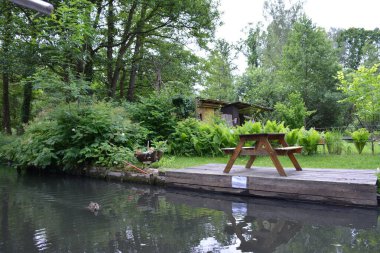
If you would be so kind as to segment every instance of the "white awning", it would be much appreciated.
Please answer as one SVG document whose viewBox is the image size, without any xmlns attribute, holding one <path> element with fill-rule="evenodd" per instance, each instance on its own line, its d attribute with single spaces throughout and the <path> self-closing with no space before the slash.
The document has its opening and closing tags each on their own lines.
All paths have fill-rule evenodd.
<svg viewBox="0 0 380 253">
<path fill-rule="evenodd" d="M 46 2 L 41 0 L 10 0 L 14 3 L 21 6 L 38 11 L 38 12 L 49 15 L 51 14 L 54 8 L 52 4 Z"/>
</svg>

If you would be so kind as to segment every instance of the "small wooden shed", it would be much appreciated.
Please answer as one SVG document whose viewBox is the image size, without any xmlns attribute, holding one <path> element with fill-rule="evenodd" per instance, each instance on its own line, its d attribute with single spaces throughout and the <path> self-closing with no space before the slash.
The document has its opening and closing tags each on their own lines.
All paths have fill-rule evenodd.
<svg viewBox="0 0 380 253">
<path fill-rule="evenodd" d="M 260 115 L 264 112 L 273 111 L 273 109 L 257 105 L 247 104 L 249 103 L 237 102 L 229 103 L 224 101 L 209 99 L 203 99 L 197 98 L 197 104 L 196 111 L 198 119 L 208 122 L 216 115 L 218 115 L 224 119 L 228 124 L 232 126 L 241 125 L 247 120 L 258 120 Z"/>
<path fill-rule="evenodd" d="M 219 115 L 220 115 L 220 109 L 228 103 L 223 101 L 218 100 L 208 99 L 204 99 L 198 98 L 197 101 L 196 112 L 197 118 L 201 120 L 201 121 L 205 121 L 207 122 L 211 121 L 214 116 Z"/>
</svg>

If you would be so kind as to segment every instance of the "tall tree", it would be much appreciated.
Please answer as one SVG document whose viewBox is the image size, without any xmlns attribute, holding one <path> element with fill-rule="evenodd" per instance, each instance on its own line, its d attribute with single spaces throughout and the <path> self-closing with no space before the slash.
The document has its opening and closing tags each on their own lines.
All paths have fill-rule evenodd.
<svg viewBox="0 0 380 253">
<path fill-rule="evenodd" d="M 269 25 L 265 27 L 260 23 L 249 29 L 247 39 L 244 41 L 243 50 L 248 59 L 248 68 L 241 78 L 238 79 L 237 85 L 238 95 L 243 101 L 260 104 L 272 107 L 276 102 L 282 100 L 286 95 L 278 74 L 282 63 L 284 45 L 286 44 L 290 33 L 294 24 L 303 12 L 303 1 L 267 0 L 264 4 L 263 12 L 266 20 Z"/>
<path fill-rule="evenodd" d="M 359 119 L 360 123 L 365 124 L 362 126 L 373 130 L 380 121 L 380 81 L 379 68 L 380 64 L 376 64 L 370 68 L 367 68 L 363 66 L 359 67 L 359 69 L 345 76 L 343 72 L 338 72 L 338 78 L 340 82 L 338 89 L 342 91 L 347 97 L 341 101 L 346 101 L 352 103 L 355 107 L 355 111 Z"/>
<path fill-rule="evenodd" d="M 378 28 L 373 30 L 367 30 L 363 28 L 350 28 L 346 30 L 339 30 L 336 36 L 337 45 L 341 52 L 341 62 L 344 68 L 352 69 L 357 70 L 359 66 L 364 64 L 369 66 L 380 61 L 380 31 Z"/>
<path fill-rule="evenodd" d="M 68 72 L 77 72 L 77 74 L 84 74 L 88 80 L 93 80 L 96 71 L 100 74 L 96 75 L 105 85 L 106 94 L 111 97 L 115 97 L 118 85 L 127 86 L 128 90 L 127 96 L 130 101 L 134 98 L 136 91 L 136 83 L 140 76 L 139 69 L 145 42 L 154 39 L 161 39 L 169 42 L 186 44 L 190 40 L 195 41 L 200 45 L 205 46 L 213 33 L 219 14 L 217 10 L 215 0 L 178 1 L 174 0 L 82 0 L 65 0 L 59 2 L 54 15 L 48 18 L 42 24 L 46 27 L 40 41 L 50 67 L 67 80 Z M 127 79 L 126 73 L 130 73 Z M 124 82 L 120 80 L 124 76 Z M 125 80 L 129 80 L 127 85 Z"/>
<path fill-rule="evenodd" d="M 336 123 L 339 110 L 335 107 L 338 94 L 334 94 L 336 82 L 335 76 L 339 68 L 337 56 L 332 44 L 324 30 L 315 26 L 310 19 L 303 17 L 296 23 L 295 23 L 284 49 L 283 59 L 279 76 L 287 92 L 300 92 L 308 110 L 316 110 L 316 113 L 309 117 L 309 125 L 321 127 L 324 126 L 332 126 Z"/>
<path fill-rule="evenodd" d="M 264 39 L 262 44 L 264 48 L 262 57 L 264 62 L 271 66 L 275 70 L 277 69 L 279 64 L 281 64 L 281 61 L 283 53 L 283 48 L 286 43 L 288 39 L 289 34 L 292 29 L 294 23 L 300 18 L 303 13 L 303 0 L 293 2 L 288 0 L 289 5 L 283 0 L 268 0 L 264 2 L 264 16 L 269 23 L 266 31 L 263 35 Z"/>
<path fill-rule="evenodd" d="M 234 87 L 234 80 L 232 71 L 235 67 L 232 61 L 234 56 L 234 51 L 233 46 L 224 40 L 218 40 L 214 49 L 207 60 L 205 66 L 206 71 L 205 76 L 205 80 L 203 85 L 205 89 L 201 93 L 201 95 L 212 99 L 216 99 L 234 102 L 238 98 Z"/>
<path fill-rule="evenodd" d="M 1 64 L 0 68 L 2 79 L 2 129 L 6 134 L 11 134 L 11 122 L 10 113 L 9 90 L 11 74 L 12 58 L 12 51 L 11 47 L 13 36 L 12 17 L 13 15 L 11 10 L 12 6 L 8 1 L 2 1 L 0 4 L 0 52 Z"/>
</svg>

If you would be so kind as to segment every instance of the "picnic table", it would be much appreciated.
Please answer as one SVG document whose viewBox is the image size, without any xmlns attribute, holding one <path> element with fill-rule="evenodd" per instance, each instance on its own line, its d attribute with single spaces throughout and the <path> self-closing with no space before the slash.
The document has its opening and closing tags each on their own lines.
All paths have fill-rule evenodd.
<svg viewBox="0 0 380 253">
<path fill-rule="evenodd" d="M 239 135 L 239 142 L 235 148 L 226 148 L 222 150 L 227 154 L 232 154 L 224 170 L 224 173 L 229 173 L 236 159 L 241 155 L 246 155 L 250 156 L 245 168 L 250 169 L 257 156 L 270 156 L 273 163 L 278 172 L 282 176 L 287 176 L 277 156 L 280 155 L 284 156 L 287 155 L 293 164 L 297 171 L 302 171 L 302 169 L 293 153 L 301 153 L 302 149 L 302 146 L 290 146 L 286 143 L 285 138 L 285 134 L 279 133 L 262 133 L 258 134 L 247 134 Z M 256 141 L 254 146 L 245 147 L 246 142 L 250 142 L 251 141 Z M 270 141 L 277 144 L 273 146 Z"/>
</svg>

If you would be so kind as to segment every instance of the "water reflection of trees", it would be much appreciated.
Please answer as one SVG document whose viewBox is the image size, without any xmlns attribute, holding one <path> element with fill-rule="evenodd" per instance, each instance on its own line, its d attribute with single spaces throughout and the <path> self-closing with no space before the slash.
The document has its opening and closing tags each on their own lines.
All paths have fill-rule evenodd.
<svg viewBox="0 0 380 253">
<path fill-rule="evenodd" d="M 227 234 L 231 235 L 235 234 L 240 241 L 240 245 L 236 249 L 246 252 L 260 252 L 267 253 L 274 252 L 277 247 L 283 244 L 285 244 L 299 232 L 302 227 L 302 225 L 295 222 L 271 219 L 270 220 L 250 217 L 246 216 L 240 221 L 235 218 L 230 212 L 227 216 L 230 223 L 226 226 L 225 230 Z"/>
<path fill-rule="evenodd" d="M 0 252 L 38 252 L 38 245 L 52 252 L 139 252 L 202 252 L 211 240 L 217 243 L 210 248 L 216 251 L 221 248 L 229 247 L 245 252 L 335 252 L 337 245 L 341 245 L 343 252 L 380 252 L 380 234 L 379 227 L 370 229 L 352 225 L 318 223 L 319 219 L 313 216 L 313 223 L 299 208 L 289 209 L 278 202 L 261 204 L 256 201 L 237 200 L 247 204 L 246 212 L 235 214 L 231 207 L 235 200 L 225 195 L 203 195 L 192 192 L 187 193 L 137 185 L 116 184 L 99 181 L 77 179 L 16 177 L 0 171 Z M 91 201 L 97 201 L 103 206 L 97 217 L 84 208 Z M 280 209 L 289 210 L 285 217 L 277 216 L 285 212 Z"/>
</svg>

